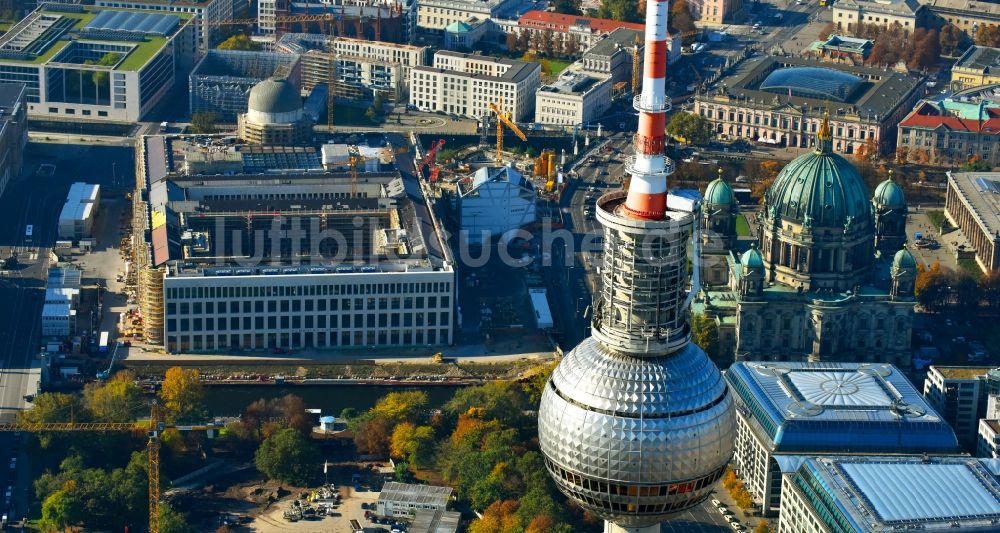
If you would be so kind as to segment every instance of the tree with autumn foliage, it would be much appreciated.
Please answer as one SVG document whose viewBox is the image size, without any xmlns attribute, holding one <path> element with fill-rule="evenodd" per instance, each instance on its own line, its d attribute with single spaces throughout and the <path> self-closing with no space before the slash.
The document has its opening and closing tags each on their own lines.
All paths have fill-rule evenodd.
<svg viewBox="0 0 1000 533">
<path fill-rule="evenodd" d="M 772 160 L 766 160 L 759 164 L 760 179 L 752 185 L 751 191 L 751 195 L 756 198 L 762 204 L 768 190 L 773 184 L 780 171 L 779 162 Z"/>
<path fill-rule="evenodd" d="M 987 25 L 979 25 L 975 35 L 975 41 L 977 45 L 991 47 L 1000 47 L 1000 27 L 993 25 Z"/>
<path fill-rule="evenodd" d="M 204 391 L 198 370 L 189 368 L 173 367 L 166 371 L 159 395 L 165 412 L 166 421 L 174 423 L 183 422 L 195 422 L 204 420 L 207 412 L 204 402 Z"/>
<path fill-rule="evenodd" d="M 425 468 L 432 463 L 434 448 L 434 430 L 429 426 L 418 426 L 408 421 L 395 426 L 392 435 L 390 449 L 392 456 L 403 459 L 417 468 Z"/>
<path fill-rule="evenodd" d="M 682 36 L 682 44 L 689 44 L 695 41 L 697 36 L 697 28 L 686 0 L 676 0 L 671 5 L 668 20 L 669 27 L 674 35 L 678 33 Z"/>
<path fill-rule="evenodd" d="M 823 28 L 820 32 L 818 36 L 819 40 L 825 40 L 837 32 L 837 28 L 835 23 L 829 21 Z"/>
<path fill-rule="evenodd" d="M 963 38 L 963 32 L 957 28 L 954 24 L 948 23 L 941 28 L 939 35 L 939 42 L 942 54 L 948 56 L 953 56 L 958 54 Z"/>
<path fill-rule="evenodd" d="M 915 282 L 915 295 L 919 303 L 928 311 L 935 312 L 944 307 L 947 303 L 949 298 L 948 281 L 948 272 L 941 267 L 940 263 L 935 261 L 930 268 L 925 268 L 923 264 L 918 264 Z"/>
<path fill-rule="evenodd" d="M 870 135 L 866 140 L 855 152 L 854 157 L 860 163 L 872 163 L 878 156 L 878 147 L 873 139 Z"/>
<path fill-rule="evenodd" d="M 895 152 L 895 162 L 900 165 L 907 163 L 909 150 L 906 146 L 898 146 Z"/>
</svg>

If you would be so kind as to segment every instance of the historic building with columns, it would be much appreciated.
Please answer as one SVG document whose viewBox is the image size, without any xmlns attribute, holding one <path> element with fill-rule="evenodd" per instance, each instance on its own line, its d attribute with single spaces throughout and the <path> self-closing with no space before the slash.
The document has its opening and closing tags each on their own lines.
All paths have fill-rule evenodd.
<svg viewBox="0 0 1000 533">
<path fill-rule="evenodd" d="M 707 186 L 702 213 L 702 273 L 704 288 L 694 309 L 715 319 L 719 327 L 719 356 L 745 360 L 815 361 L 878 361 L 909 367 L 916 261 L 904 247 L 907 209 L 902 189 L 889 177 L 870 195 L 858 171 L 847 159 L 832 151 L 829 121 L 824 121 L 817 135 L 816 149 L 793 160 L 781 171 L 766 194 L 754 226 L 754 238 L 737 238 L 735 218 L 740 215 L 731 188 L 721 177 Z"/>
</svg>

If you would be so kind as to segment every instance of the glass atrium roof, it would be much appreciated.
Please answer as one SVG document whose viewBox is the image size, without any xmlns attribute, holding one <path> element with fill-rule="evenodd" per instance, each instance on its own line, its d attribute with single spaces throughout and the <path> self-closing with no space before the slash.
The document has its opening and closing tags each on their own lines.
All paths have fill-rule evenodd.
<svg viewBox="0 0 1000 533">
<path fill-rule="evenodd" d="M 790 93 L 795 96 L 810 98 L 818 98 L 842 102 L 846 102 L 858 89 L 864 83 L 862 78 L 848 73 L 830 69 L 814 67 L 789 67 L 775 70 L 768 75 L 760 85 L 760 90 L 781 94 Z"/>
</svg>

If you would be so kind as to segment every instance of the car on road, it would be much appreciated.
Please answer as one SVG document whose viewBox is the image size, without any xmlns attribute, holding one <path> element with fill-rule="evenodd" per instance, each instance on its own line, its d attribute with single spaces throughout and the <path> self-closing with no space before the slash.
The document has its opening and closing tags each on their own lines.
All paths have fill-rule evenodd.
<svg viewBox="0 0 1000 533">
<path fill-rule="evenodd" d="M 720 501 L 721 500 L 713 499 L 712 498 L 711 502 L 714 506 L 719 507 L 722 505 Z"/>
<path fill-rule="evenodd" d="M 721 506 L 719 506 L 718 509 L 719 512 L 724 515 L 728 514 L 729 512 L 728 508 Z"/>
<path fill-rule="evenodd" d="M 734 531 L 743 531 L 743 529 L 741 525 L 737 522 L 731 522 L 730 525 Z"/>
</svg>

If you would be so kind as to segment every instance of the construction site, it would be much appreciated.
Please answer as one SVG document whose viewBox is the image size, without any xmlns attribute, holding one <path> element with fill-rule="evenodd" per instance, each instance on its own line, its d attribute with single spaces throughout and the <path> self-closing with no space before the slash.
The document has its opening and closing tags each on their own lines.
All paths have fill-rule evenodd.
<svg viewBox="0 0 1000 533">
<path fill-rule="evenodd" d="M 299 56 L 294 54 L 269 52 L 225 50 L 212 49 L 208 51 L 195 67 L 189 78 L 189 103 L 191 113 L 214 113 L 218 120 L 234 122 L 238 114 L 246 112 L 250 90 L 261 81 L 273 77 L 285 79 L 297 84 L 299 69 Z"/>
</svg>

